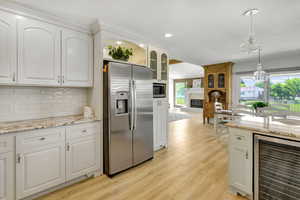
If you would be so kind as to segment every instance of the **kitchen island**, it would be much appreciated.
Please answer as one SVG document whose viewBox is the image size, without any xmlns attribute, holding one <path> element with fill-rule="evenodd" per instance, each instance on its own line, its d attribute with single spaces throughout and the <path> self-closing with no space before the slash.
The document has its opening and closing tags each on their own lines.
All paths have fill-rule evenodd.
<svg viewBox="0 0 300 200">
<path fill-rule="evenodd" d="M 300 194 L 300 187 L 290 185 L 294 178 L 299 179 L 298 174 L 298 166 L 300 166 L 300 121 L 295 118 L 289 118 L 273 119 L 271 116 L 266 118 L 246 115 L 226 124 L 229 129 L 230 138 L 229 147 L 229 178 L 230 192 L 242 195 L 254 200 L 265 199 L 263 195 L 275 196 L 282 195 L 278 199 L 285 199 L 285 195 L 293 195 L 297 200 Z M 295 167 L 297 170 L 295 173 Z"/>
</svg>

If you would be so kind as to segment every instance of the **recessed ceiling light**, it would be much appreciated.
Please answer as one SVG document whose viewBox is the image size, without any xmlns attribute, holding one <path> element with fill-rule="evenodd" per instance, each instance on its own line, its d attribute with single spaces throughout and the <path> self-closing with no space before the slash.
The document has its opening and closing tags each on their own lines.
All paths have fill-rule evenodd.
<svg viewBox="0 0 300 200">
<path fill-rule="evenodd" d="M 143 48 L 146 46 L 143 44 L 139 44 L 140 47 Z"/>
<path fill-rule="evenodd" d="M 173 34 L 169 33 L 165 33 L 164 37 L 165 35 L 165 38 L 169 38 L 173 36 Z"/>
<path fill-rule="evenodd" d="M 121 45 L 123 43 L 120 41 L 116 41 L 117 46 L 118 45 Z"/>
<path fill-rule="evenodd" d="M 18 19 L 23 19 L 25 17 L 18 15 L 15 17 Z"/>
</svg>

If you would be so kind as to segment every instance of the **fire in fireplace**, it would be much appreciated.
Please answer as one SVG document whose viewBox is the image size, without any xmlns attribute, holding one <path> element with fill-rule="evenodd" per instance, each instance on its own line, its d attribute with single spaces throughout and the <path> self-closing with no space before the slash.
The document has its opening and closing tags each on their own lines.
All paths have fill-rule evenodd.
<svg viewBox="0 0 300 200">
<path fill-rule="evenodd" d="M 194 108 L 203 108 L 203 100 L 199 99 L 191 99 L 191 107 Z"/>
</svg>

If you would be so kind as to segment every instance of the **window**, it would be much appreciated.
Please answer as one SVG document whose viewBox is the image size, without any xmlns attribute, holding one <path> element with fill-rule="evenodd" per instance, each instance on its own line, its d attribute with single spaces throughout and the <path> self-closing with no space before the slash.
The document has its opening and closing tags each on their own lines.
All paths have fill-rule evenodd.
<svg viewBox="0 0 300 200">
<path fill-rule="evenodd" d="M 256 82 L 253 77 L 249 77 L 251 76 L 247 77 L 241 77 L 240 80 L 240 96 L 239 101 L 241 104 L 248 105 L 256 101 L 263 101 L 264 99 L 264 83 L 262 82 Z"/>
<path fill-rule="evenodd" d="M 300 112 L 300 72 L 296 73 L 288 73 L 284 74 L 280 73 L 270 73 L 270 79 L 268 91 L 269 99 L 268 98 L 269 103 L 275 107 L 279 108 L 283 110 L 287 110 L 295 112 Z M 264 82 L 256 82 L 253 77 L 249 76 L 240 77 L 239 98 L 239 103 L 246 105 L 249 105 L 256 101 L 265 101 L 264 94 Z"/>
<path fill-rule="evenodd" d="M 185 90 L 187 87 L 186 81 L 175 81 L 175 105 L 178 106 L 184 106 L 185 104 Z"/>
<path fill-rule="evenodd" d="M 270 75 L 270 92 L 269 103 L 275 105 L 273 106 L 278 106 L 282 109 L 296 112 L 300 112 L 300 72 L 299 74 L 295 73 L 292 73 L 288 74 L 274 74 Z"/>
</svg>

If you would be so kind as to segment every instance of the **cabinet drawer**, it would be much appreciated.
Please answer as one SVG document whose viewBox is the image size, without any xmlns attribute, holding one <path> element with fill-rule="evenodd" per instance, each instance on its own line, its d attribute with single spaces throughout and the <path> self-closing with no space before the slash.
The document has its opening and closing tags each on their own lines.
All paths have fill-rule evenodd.
<svg viewBox="0 0 300 200">
<path fill-rule="evenodd" d="M 14 136 L 0 136 L 0 153 L 2 153 L 9 152 L 14 150 Z"/>
<path fill-rule="evenodd" d="M 17 136 L 17 147 L 23 149 L 23 150 L 27 149 L 31 149 L 43 146 L 50 144 L 54 144 L 65 141 L 65 128 L 52 128 L 54 129 L 50 129 L 31 131 Z"/>
<path fill-rule="evenodd" d="M 247 139 L 246 136 L 237 134 L 233 134 L 232 137 L 232 142 L 235 144 L 246 144 L 247 143 Z"/>
<path fill-rule="evenodd" d="M 84 124 L 76 125 L 68 127 L 67 127 L 66 131 L 67 135 L 67 140 L 72 141 L 72 140 L 83 139 L 87 137 L 96 137 L 97 133 L 100 131 L 97 123 L 87 123 L 89 124 Z"/>
<path fill-rule="evenodd" d="M 230 129 L 230 139 L 233 144 L 238 145 L 245 145 L 249 144 L 251 135 L 251 132 L 239 129 Z"/>
</svg>

